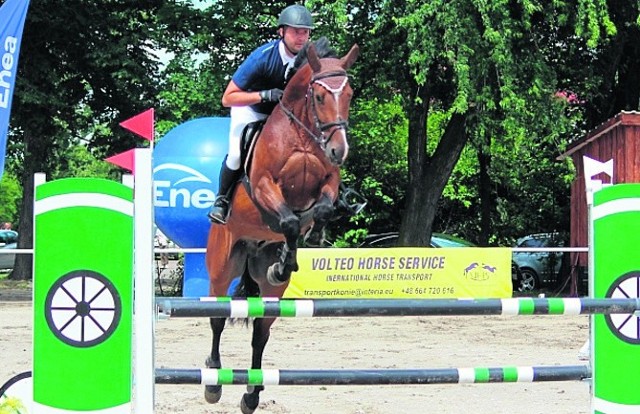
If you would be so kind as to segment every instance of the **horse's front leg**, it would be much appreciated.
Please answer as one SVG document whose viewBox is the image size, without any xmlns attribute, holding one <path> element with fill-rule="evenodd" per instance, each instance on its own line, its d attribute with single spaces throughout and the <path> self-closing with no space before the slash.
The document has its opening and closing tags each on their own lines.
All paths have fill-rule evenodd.
<svg viewBox="0 0 640 414">
<path fill-rule="evenodd" d="M 291 273 L 298 270 L 297 255 L 297 241 L 300 235 L 301 229 L 301 225 L 299 217 L 289 208 L 285 201 L 279 186 L 274 182 L 272 177 L 264 176 L 257 183 L 254 190 L 254 198 L 264 209 L 278 218 L 281 231 L 285 238 L 285 242 L 282 248 L 279 261 L 268 268 L 267 274 L 267 278 L 270 284 L 277 286 L 282 284 L 289 280 Z"/>
<path fill-rule="evenodd" d="M 312 247 L 320 247 L 324 236 L 324 229 L 332 217 L 334 212 L 333 202 L 328 195 L 323 194 L 316 204 L 314 208 L 313 218 L 314 222 L 312 228 L 305 234 L 305 244 Z"/>
<path fill-rule="evenodd" d="M 274 286 L 278 286 L 287 282 L 291 278 L 291 273 L 299 269 L 297 261 L 297 242 L 300 232 L 300 221 L 298 217 L 292 213 L 292 219 L 283 223 L 283 221 L 280 222 L 286 240 L 281 249 L 278 261 L 267 268 L 267 279 L 270 284 Z"/>
</svg>

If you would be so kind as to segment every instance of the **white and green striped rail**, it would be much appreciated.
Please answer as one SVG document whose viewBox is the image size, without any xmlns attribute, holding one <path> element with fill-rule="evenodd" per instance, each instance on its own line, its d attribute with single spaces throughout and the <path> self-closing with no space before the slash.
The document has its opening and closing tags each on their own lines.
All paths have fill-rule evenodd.
<svg viewBox="0 0 640 414">
<path fill-rule="evenodd" d="M 404 384 L 452 384 L 475 383 L 532 382 L 563 381 L 581 381 L 591 378 L 590 368 L 583 365 L 569 366 L 482 367 L 462 368 L 368 370 L 361 369 L 351 370 L 304 370 L 268 369 L 156 369 L 156 384 L 247 385 L 381 385 Z"/>
<path fill-rule="evenodd" d="M 568 315 L 591 314 L 633 314 L 640 311 L 640 298 L 603 299 L 583 298 L 520 298 L 498 299 L 353 299 L 292 299 L 262 298 L 234 299 L 222 297 L 216 298 L 157 298 L 156 303 L 161 314 L 171 317 L 225 317 L 236 318 L 259 317 L 323 317 L 388 316 L 436 316 L 459 315 Z"/>
</svg>

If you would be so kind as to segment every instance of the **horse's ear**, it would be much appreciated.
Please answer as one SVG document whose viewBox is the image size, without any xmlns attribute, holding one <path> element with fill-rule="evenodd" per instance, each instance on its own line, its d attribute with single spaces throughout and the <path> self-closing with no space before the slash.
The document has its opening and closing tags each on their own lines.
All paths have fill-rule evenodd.
<svg viewBox="0 0 640 414">
<path fill-rule="evenodd" d="M 348 54 L 341 59 L 342 64 L 341 66 L 346 70 L 348 70 L 353 64 L 356 60 L 359 54 L 359 46 L 356 44 L 354 44 Z"/>
<path fill-rule="evenodd" d="M 320 60 L 317 54 L 316 48 L 314 43 L 310 43 L 307 50 L 307 54 L 308 62 L 312 69 L 314 73 L 319 72 L 321 67 Z"/>
</svg>

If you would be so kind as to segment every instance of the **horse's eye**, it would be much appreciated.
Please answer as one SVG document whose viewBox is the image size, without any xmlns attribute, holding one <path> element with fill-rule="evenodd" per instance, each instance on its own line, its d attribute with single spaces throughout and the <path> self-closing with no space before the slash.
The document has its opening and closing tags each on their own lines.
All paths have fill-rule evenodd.
<svg viewBox="0 0 640 414">
<path fill-rule="evenodd" d="M 315 97 L 317 102 L 321 104 L 323 101 L 323 96 L 321 95 L 316 95 Z"/>
</svg>

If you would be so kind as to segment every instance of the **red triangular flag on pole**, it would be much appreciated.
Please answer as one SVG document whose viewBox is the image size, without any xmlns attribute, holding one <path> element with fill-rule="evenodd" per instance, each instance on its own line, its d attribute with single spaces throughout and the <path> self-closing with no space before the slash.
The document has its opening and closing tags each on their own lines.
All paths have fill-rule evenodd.
<svg viewBox="0 0 640 414">
<path fill-rule="evenodd" d="M 106 161 L 121 167 L 130 171 L 135 175 L 135 149 L 131 149 L 122 153 L 120 153 L 106 159 Z"/>
<path fill-rule="evenodd" d="M 120 123 L 120 126 L 150 141 L 154 141 L 154 108 L 150 109 Z"/>
</svg>

